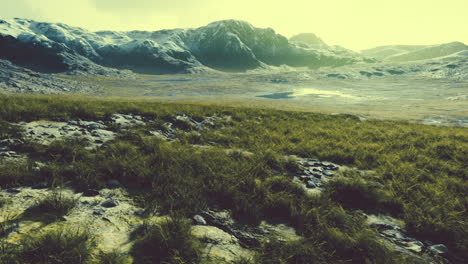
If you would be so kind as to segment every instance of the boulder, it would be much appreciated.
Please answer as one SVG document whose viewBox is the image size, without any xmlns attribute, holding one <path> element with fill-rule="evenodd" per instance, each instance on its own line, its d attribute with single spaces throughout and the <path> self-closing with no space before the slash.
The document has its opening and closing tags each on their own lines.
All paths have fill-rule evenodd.
<svg viewBox="0 0 468 264">
<path fill-rule="evenodd" d="M 100 205 L 104 207 L 107 208 L 117 207 L 119 203 L 118 202 L 118 201 L 110 199 L 111 200 L 107 200 Z"/>
<path fill-rule="evenodd" d="M 252 256 L 253 252 L 249 250 L 242 247 L 239 243 L 238 239 L 232 235 L 218 228 L 213 226 L 209 226 L 197 225 L 192 228 L 192 235 L 200 239 L 206 243 L 205 251 L 206 261 L 209 261 L 209 263 L 230 263 L 236 259 L 241 257 L 248 258 Z"/>
<path fill-rule="evenodd" d="M 447 247 L 443 244 L 434 244 L 436 245 L 429 246 L 428 249 L 430 252 L 436 255 L 444 255 L 448 254 L 449 251 Z"/>
<path fill-rule="evenodd" d="M 196 225 L 207 225 L 207 223 L 205 219 L 201 216 L 199 215 L 195 215 L 193 218 L 194 221 Z"/>
<path fill-rule="evenodd" d="M 99 191 L 92 189 L 87 189 L 89 190 L 85 190 L 83 193 L 83 196 L 87 197 L 91 197 L 98 196 L 100 194 Z"/>
<path fill-rule="evenodd" d="M 49 183 L 47 182 L 43 181 L 41 182 L 40 182 L 36 184 L 31 187 L 33 189 L 45 189 L 49 187 Z"/>
</svg>

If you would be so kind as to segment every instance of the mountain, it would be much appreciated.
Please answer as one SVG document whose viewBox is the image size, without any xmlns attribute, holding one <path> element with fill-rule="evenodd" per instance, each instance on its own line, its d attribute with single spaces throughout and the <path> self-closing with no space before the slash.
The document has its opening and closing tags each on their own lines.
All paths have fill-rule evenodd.
<svg viewBox="0 0 468 264">
<path fill-rule="evenodd" d="M 403 45 L 387 46 L 383 46 L 361 51 L 364 56 L 371 57 L 385 61 L 394 62 L 405 62 L 425 60 L 435 59 L 457 54 L 457 53 L 462 52 L 468 50 L 468 46 L 460 42 L 453 42 L 449 43 L 427 46 L 421 45 Z"/>
<path fill-rule="evenodd" d="M 337 45 L 330 45 L 326 44 L 323 40 L 313 33 L 301 33 L 290 38 L 289 41 L 292 43 L 304 48 L 314 49 L 319 50 L 323 53 L 326 51 L 337 56 L 341 56 L 358 58 L 361 57 L 362 62 L 376 62 L 373 60 L 353 51 Z"/>
<path fill-rule="evenodd" d="M 290 38 L 290 41 L 293 42 L 311 47 L 322 49 L 325 48 L 325 49 L 329 47 L 323 40 L 313 33 L 301 33 Z"/>
<path fill-rule="evenodd" d="M 53 73 L 92 74 L 121 74 L 111 68 L 151 74 L 205 72 L 215 70 L 241 72 L 253 69 L 284 65 L 295 67 L 317 68 L 323 66 L 339 66 L 365 61 L 360 55 L 348 53 L 338 49 L 319 49 L 308 46 L 302 46 L 278 34 L 272 29 L 257 28 L 244 21 L 230 20 L 218 21 L 197 29 L 180 29 L 153 31 L 136 31 L 124 32 L 106 31 L 94 32 L 60 23 L 46 23 L 16 18 L 0 20 L 0 59 L 8 60 L 19 66 L 40 72 Z"/>
</svg>

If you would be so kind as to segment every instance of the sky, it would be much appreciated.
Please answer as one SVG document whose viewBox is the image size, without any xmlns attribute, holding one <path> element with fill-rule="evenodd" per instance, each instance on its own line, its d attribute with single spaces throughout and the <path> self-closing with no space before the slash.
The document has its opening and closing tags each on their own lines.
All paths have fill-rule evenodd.
<svg viewBox="0 0 468 264">
<path fill-rule="evenodd" d="M 468 0 L 298 0 L 128 0 L 0 0 L 0 17 L 6 18 L 17 17 L 49 22 L 59 22 L 92 30 L 151 30 L 199 27 L 214 21 L 226 19 L 238 19 L 248 21 L 257 27 L 274 29 L 278 33 L 288 37 L 301 33 L 315 33 L 329 45 L 339 45 L 355 50 L 360 50 L 382 45 L 406 44 L 411 45 L 443 43 L 457 41 L 468 43 Z"/>
</svg>

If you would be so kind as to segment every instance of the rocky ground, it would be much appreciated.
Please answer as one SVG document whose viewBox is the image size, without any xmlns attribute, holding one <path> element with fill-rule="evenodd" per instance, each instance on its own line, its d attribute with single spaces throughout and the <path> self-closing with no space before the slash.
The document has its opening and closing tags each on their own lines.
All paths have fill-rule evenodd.
<svg viewBox="0 0 468 264">
<path fill-rule="evenodd" d="M 49 74 L 38 73 L 15 65 L 8 61 L 0 59 L 0 92 L 19 93 L 51 94 L 68 93 L 80 93 L 96 91 L 96 87 L 89 84 L 77 81 L 68 81 Z"/>
<path fill-rule="evenodd" d="M 130 238 L 131 232 L 139 226 L 148 222 L 157 222 L 167 217 L 156 214 L 148 218 L 144 209 L 139 207 L 117 180 L 108 180 L 106 189 L 98 190 L 88 190 L 84 192 L 75 192 L 65 184 L 64 188 L 59 190 L 49 188 L 50 182 L 42 182 L 30 187 L 12 188 L 0 190 L 0 197 L 4 204 L 0 213 L 0 240 L 5 240 L 13 244 L 22 239 L 24 235 L 41 230 L 49 230 L 61 226 L 80 226 L 88 230 L 97 237 L 98 245 L 97 250 L 108 252 L 116 251 L 126 253 L 130 250 L 133 242 Z M 291 226 L 263 221 L 258 227 L 236 221 L 230 211 L 211 208 L 193 216 L 192 234 L 206 244 L 204 257 L 213 263 L 228 262 L 240 257 L 250 258 L 262 240 L 273 234 L 283 240 L 293 240 L 301 238 Z M 90 148 L 98 148 L 128 128 L 145 124 L 150 121 L 138 115 L 116 114 L 106 121 L 84 121 L 80 120 L 62 121 L 40 121 L 18 123 L 24 130 L 27 139 L 46 145 L 58 139 L 79 136 L 85 138 L 91 143 Z M 357 211 L 355 212 L 366 217 L 369 225 L 377 230 L 382 242 L 395 250 L 412 258 L 418 259 L 426 263 L 441 263 L 440 256 L 445 256 L 449 250 L 446 246 L 428 241 L 420 241 L 407 235 L 402 221 L 383 214 L 367 214 Z M 324 161 L 299 157 L 295 157 L 298 167 L 292 178 L 312 195 L 320 195 L 325 188 L 327 182 L 341 176 L 342 172 L 355 169 Z M 47 225 L 37 219 L 19 217 L 27 210 L 44 197 L 58 192 L 70 196 L 77 200 L 77 206 L 59 221 Z M 221 121 L 231 117 L 210 117 L 197 121 L 183 114 L 179 114 L 163 124 L 160 128 L 146 131 L 148 135 L 157 136 L 169 141 L 177 140 L 176 128 L 191 128 L 199 133 Z M 18 143 L 18 139 L 11 138 L 0 141 L 0 162 L 15 162 L 21 159 L 29 159 L 27 152 L 21 154 L 11 150 L 10 146 Z M 357 171 L 363 174 L 372 174 L 372 171 Z M 41 164 L 36 162 L 37 171 L 41 169 Z"/>
</svg>

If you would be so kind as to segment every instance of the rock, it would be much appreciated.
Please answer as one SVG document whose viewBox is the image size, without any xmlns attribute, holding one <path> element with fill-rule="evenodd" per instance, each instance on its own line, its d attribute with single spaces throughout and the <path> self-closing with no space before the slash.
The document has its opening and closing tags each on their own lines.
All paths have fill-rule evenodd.
<svg viewBox="0 0 468 264">
<path fill-rule="evenodd" d="M 232 235 L 238 239 L 240 244 L 244 247 L 251 248 L 259 247 L 261 238 L 263 238 L 265 234 L 258 228 L 240 224 L 235 221 L 232 217 L 231 213 L 226 210 L 220 211 L 216 211 L 208 210 L 201 214 L 210 226 L 214 226 Z"/>
<path fill-rule="evenodd" d="M 423 243 L 427 246 L 431 246 L 435 244 L 433 243 L 432 242 L 428 240 L 424 240 Z"/>
<path fill-rule="evenodd" d="M 49 184 L 47 182 L 43 181 L 44 182 L 40 182 L 36 184 L 31 187 L 33 189 L 45 189 L 49 187 Z"/>
<path fill-rule="evenodd" d="M 10 152 L 2 152 L 1 154 L 0 152 L 0 156 L 3 157 L 8 157 L 6 158 L 10 157 L 11 157 L 11 156 Z"/>
<path fill-rule="evenodd" d="M 94 210 L 93 215 L 99 216 L 103 215 L 106 211 L 107 210 L 101 209 L 96 209 L 98 210 Z"/>
<path fill-rule="evenodd" d="M 11 149 L 7 146 L 2 146 L 4 147 L 0 147 L 0 151 L 1 151 L 5 152 L 10 150 Z"/>
<path fill-rule="evenodd" d="M 100 194 L 99 191 L 92 189 L 87 189 L 89 190 L 85 190 L 83 193 L 83 196 L 87 197 L 91 197 L 98 196 Z"/>
<path fill-rule="evenodd" d="M 101 129 L 106 128 L 106 126 L 98 123 L 91 123 L 87 125 L 87 128 L 92 129 Z"/>
<path fill-rule="evenodd" d="M 335 173 L 333 171 L 329 170 L 326 170 L 322 171 L 323 175 L 330 177 L 334 175 Z"/>
<path fill-rule="evenodd" d="M 319 179 L 323 178 L 322 177 L 322 173 L 318 171 L 314 171 L 310 172 L 311 175 Z"/>
<path fill-rule="evenodd" d="M 207 226 L 197 225 L 192 228 L 192 235 L 200 239 L 207 244 L 204 250 L 207 259 L 208 263 L 232 263 L 236 259 L 241 257 L 246 258 L 252 257 L 253 252 L 249 250 L 242 247 L 239 242 L 237 238 L 230 234 L 216 227 L 212 226 Z"/>
<path fill-rule="evenodd" d="M 142 217 L 145 215 L 146 211 L 145 209 L 141 209 L 137 210 L 133 213 L 136 215 Z"/>
<path fill-rule="evenodd" d="M 22 140 L 18 139 L 11 138 L 7 138 L 7 139 L 0 140 L 0 145 L 5 145 L 9 146 L 13 145 L 22 144 L 23 142 Z"/>
<path fill-rule="evenodd" d="M 318 187 L 316 183 L 314 181 L 310 180 L 308 182 L 307 180 L 306 187 L 311 189 L 316 188 Z"/>
<path fill-rule="evenodd" d="M 122 185 L 121 184 L 118 180 L 112 179 L 113 180 L 108 180 L 107 182 L 107 186 L 110 188 L 118 188 Z"/>
<path fill-rule="evenodd" d="M 105 207 L 106 208 L 110 208 L 119 206 L 118 205 L 118 201 L 110 199 L 111 200 L 108 200 L 102 203 L 101 206 Z"/>
<path fill-rule="evenodd" d="M 423 243 L 417 240 L 414 239 L 406 243 L 405 248 L 413 252 L 418 253 L 422 252 L 424 245 Z"/>
<path fill-rule="evenodd" d="M 429 246 L 428 249 L 430 252 L 436 255 L 444 255 L 448 254 L 449 250 L 448 249 L 445 245 L 441 244 L 434 244 L 436 245 Z"/>
<path fill-rule="evenodd" d="M 190 131 L 197 128 L 197 123 L 189 117 L 185 115 L 179 115 L 174 119 L 173 119 L 172 123 L 175 128 L 178 128 L 185 131 Z"/>
<path fill-rule="evenodd" d="M 194 221 L 196 225 L 207 225 L 207 223 L 205 219 L 201 216 L 199 215 L 195 215 L 193 218 Z"/>
<path fill-rule="evenodd" d="M 371 226 L 370 227 L 379 229 L 380 230 L 390 229 L 394 229 L 398 227 L 396 226 L 385 223 L 373 223 L 369 225 Z"/>
<path fill-rule="evenodd" d="M 16 188 L 10 188 L 6 190 L 6 192 L 14 194 L 17 194 L 21 192 L 22 191 Z"/>
</svg>

